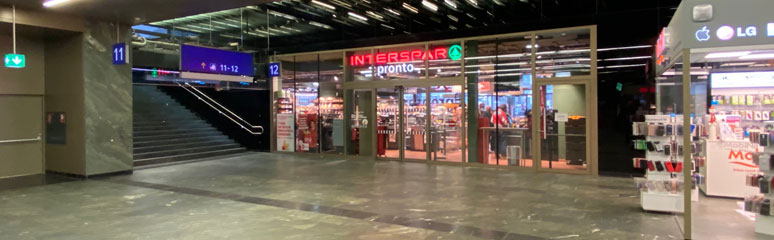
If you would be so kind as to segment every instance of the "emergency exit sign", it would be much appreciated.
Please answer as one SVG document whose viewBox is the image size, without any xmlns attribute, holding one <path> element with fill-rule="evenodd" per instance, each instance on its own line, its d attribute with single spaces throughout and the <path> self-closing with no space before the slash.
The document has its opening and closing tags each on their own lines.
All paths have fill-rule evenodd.
<svg viewBox="0 0 774 240">
<path fill-rule="evenodd" d="M 5 67 L 10 68 L 24 68 L 26 65 L 26 60 L 24 55 L 20 54 L 6 54 L 4 60 Z"/>
</svg>

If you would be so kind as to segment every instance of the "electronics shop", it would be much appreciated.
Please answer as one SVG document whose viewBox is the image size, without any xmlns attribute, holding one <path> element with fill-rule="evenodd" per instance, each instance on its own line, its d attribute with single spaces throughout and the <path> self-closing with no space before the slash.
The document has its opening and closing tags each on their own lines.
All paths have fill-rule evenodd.
<svg viewBox="0 0 774 240">
<path fill-rule="evenodd" d="M 479 164 L 543 171 L 550 171 L 597 175 L 597 117 L 596 26 L 578 27 L 434 41 L 274 56 L 270 68 L 276 70 L 272 75 L 273 101 L 273 152 L 340 154 L 387 160 Z"/>
<path fill-rule="evenodd" d="M 656 84 L 657 94 L 656 115 L 647 116 L 646 121 L 633 124 L 635 149 L 642 151 L 642 158 L 634 158 L 635 167 L 646 169 L 646 177 L 636 180 L 641 190 L 641 205 L 644 210 L 680 214 L 684 222 L 680 224 L 689 239 L 692 232 L 692 218 L 699 218 L 710 211 L 726 211 L 729 222 L 736 222 L 734 226 L 763 234 L 774 235 L 774 218 L 771 211 L 773 176 L 771 160 L 771 134 L 774 129 L 774 39 L 774 18 L 770 18 L 770 9 L 774 9 L 774 2 L 766 0 L 750 0 L 743 4 L 720 0 L 693 0 L 682 2 L 668 27 L 663 30 L 656 46 L 655 63 L 657 67 Z M 718 199 L 733 199 L 731 204 L 718 204 Z"/>
</svg>

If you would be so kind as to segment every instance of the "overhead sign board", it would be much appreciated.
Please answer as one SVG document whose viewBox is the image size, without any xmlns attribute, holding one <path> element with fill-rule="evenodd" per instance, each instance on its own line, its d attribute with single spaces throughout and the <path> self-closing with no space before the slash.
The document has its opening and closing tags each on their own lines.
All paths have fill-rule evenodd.
<svg viewBox="0 0 774 240">
<path fill-rule="evenodd" d="M 25 68 L 26 66 L 26 60 L 25 55 L 19 54 L 6 54 L 4 60 L 5 67 L 10 68 Z"/>
<path fill-rule="evenodd" d="M 275 62 L 271 62 L 273 63 L 269 63 L 268 68 L 268 76 L 271 77 L 279 77 L 280 75 L 280 64 Z"/>
<path fill-rule="evenodd" d="M 230 51 L 211 48 L 188 45 L 181 45 L 181 71 L 186 72 L 240 76 L 254 76 L 255 71 L 253 65 L 253 55 L 249 53 Z"/>
<path fill-rule="evenodd" d="M 114 65 L 121 65 L 128 64 L 129 62 L 129 55 L 127 45 L 126 43 L 118 43 L 114 45 L 113 46 L 113 56 L 112 60 Z"/>
</svg>

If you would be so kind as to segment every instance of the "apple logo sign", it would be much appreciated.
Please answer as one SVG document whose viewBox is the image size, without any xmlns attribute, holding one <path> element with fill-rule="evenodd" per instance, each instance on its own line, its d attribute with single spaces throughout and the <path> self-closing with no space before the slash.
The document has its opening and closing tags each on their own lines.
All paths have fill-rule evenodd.
<svg viewBox="0 0 774 240">
<path fill-rule="evenodd" d="M 702 27 L 704 28 L 699 29 L 696 33 L 696 39 L 701 42 L 708 41 L 710 38 L 710 31 L 707 26 Z"/>
<path fill-rule="evenodd" d="M 735 31 L 733 27 L 729 26 L 723 26 L 718 29 L 716 34 L 719 39 L 725 41 L 729 40 L 733 38 L 735 34 Z"/>
</svg>

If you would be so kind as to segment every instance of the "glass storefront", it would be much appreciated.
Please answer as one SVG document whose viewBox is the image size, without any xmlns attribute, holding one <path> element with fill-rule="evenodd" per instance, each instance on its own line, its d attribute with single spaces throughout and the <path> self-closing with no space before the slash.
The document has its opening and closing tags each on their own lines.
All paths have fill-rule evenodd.
<svg viewBox="0 0 774 240">
<path fill-rule="evenodd" d="M 509 166 L 539 170 L 571 171 L 594 174 L 596 169 L 596 131 L 595 122 L 596 70 L 594 42 L 595 26 L 573 28 L 375 47 L 277 56 L 273 61 L 282 62 L 283 70 L 278 82 L 282 89 L 275 96 L 275 113 L 279 118 L 292 113 L 294 152 L 343 154 L 371 157 L 379 159 L 466 163 Z M 281 136 L 277 136 L 278 152 Z"/>
</svg>

